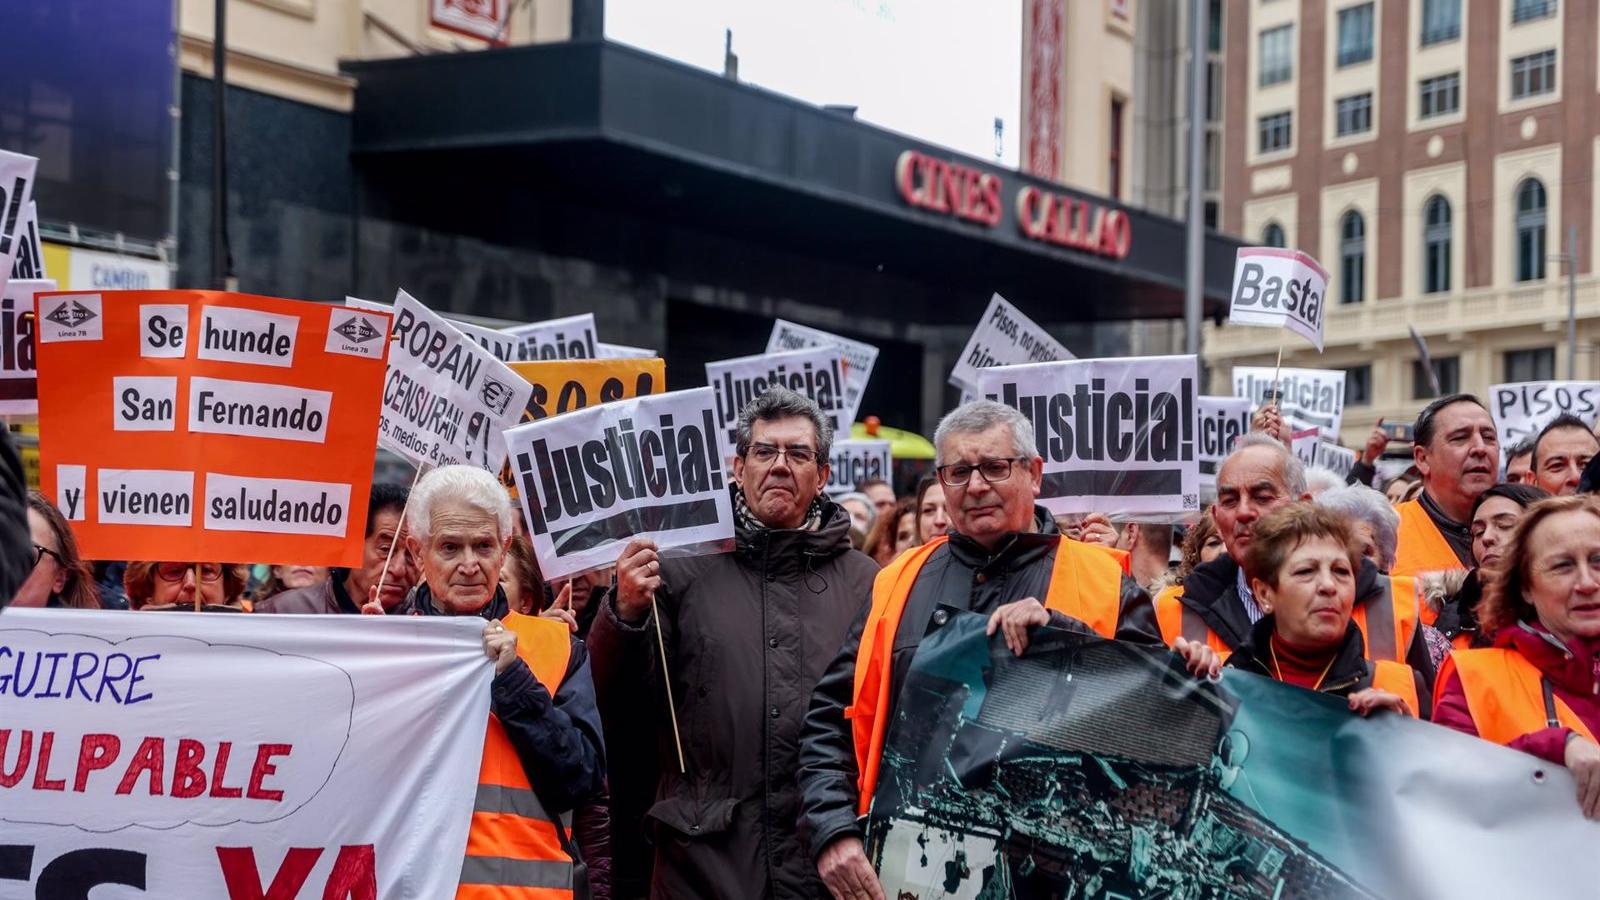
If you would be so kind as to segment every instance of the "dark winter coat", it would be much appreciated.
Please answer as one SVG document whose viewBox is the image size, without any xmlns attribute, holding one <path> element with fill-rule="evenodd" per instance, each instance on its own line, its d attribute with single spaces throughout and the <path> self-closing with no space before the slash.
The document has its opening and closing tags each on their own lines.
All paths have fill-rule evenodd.
<svg viewBox="0 0 1600 900">
<path fill-rule="evenodd" d="M 1333 696 L 1344 697 L 1372 687 L 1374 678 L 1374 664 L 1365 658 L 1365 641 L 1359 628 L 1353 621 L 1348 623 L 1343 643 L 1328 669 L 1318 690 Z M 1275 625 L 1273 616 L 1269 614 L 1262 617 L 1253 627 L 1246 641 L 1234 650 L 1224 665 L 1270 678 L 1275 678 L 1268 650 Z M 1416 711 L 1420 719 L 1427 720 L 1431 715 L 1431 694 L 1423 676 L 1413 668 L 1412 675 L 1420 709 Z"/>
<path fill-rule="evenodd" d="M 645 824 L 657 849 L 651 888 L 652 897 L 742 900 L 827 896 L 795 830 L 800 805 L 796 780 L 800 728 L 814 685 L 867 598 L 878 566 L 850 546 L 848 514 L 826 502 L 818 531 L 737 528 L 733 553 L 663 560 L 656 599 L 687 771 L 680 775 L 663 689 L 655 623 L 650 614 L 638 622 L 621 621 L 609 591 L 590 635 L 596 686 L 608 733 L 613 735 L 613 772 L 620 772 L 630 751 L 648 755 L 637 763 L 660 772 Z M 642 722 L 652 723 L 653 740 L 620 747 L 617 737 Z M 624 789 L 613 777 L 613 794 Z"/>
</svg>

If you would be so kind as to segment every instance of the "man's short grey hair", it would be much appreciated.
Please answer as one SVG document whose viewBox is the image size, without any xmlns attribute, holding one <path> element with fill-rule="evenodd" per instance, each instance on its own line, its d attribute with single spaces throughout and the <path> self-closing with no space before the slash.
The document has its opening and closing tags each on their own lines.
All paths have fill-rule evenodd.
<svg viewBox="0 0 1600 900">
<path fill-rule="evenodd" d="M 1295 500 L 1308 493 L 1307 479 L 1303 462 L 1279 440 L 1264 432 L 1252 431 L 1241 436 L 1235 440 L 1233 448 L 1219 463 L 1218 472 L 1232 459 L 1243 451 L 1253 447 L 1266 447 L 1272 449 L 1281 456 L 1286 490 Z"/>
<path fill-rule="evenodd" d="M 1346 484 L 1346 478 L 1333 470 L 1324 466 L 1311 466 L 1306 469 L 1307 490 L 1315 497 L 1325 491 L 1341 487 Z"/>
<path fill-rule="evenodd" d="M 829 463 L 833 436 L 832 424 L 813 400 L 788 388 L 774 387 L 749 402 L 740 412 L 737 424 L 736 449 L 739 456 L 745 456 L 753 442 L 753 425 L 758 421 L 768 422 L 797 417 L 809 419 L 814 426 L 820 465 Z"/>
<path fill-rule="evenodd" d="M 1378 569 L 1387 573 L 1395 563 L 1400 517 L 1383 494 L 1371 488 L 1359 484 L 1340 486 L 1322 493 L 1313 501 L 1354 521 L 1365 522 L 1371 530 L 1378 550 Z"/>
<path fill-rule="evenodd" d="M 943 453 L 946 439 L 953 434 L 973 434 L 983 432 L 1002 424 L 1010 426 L 1013 439 L 1013 452 L 1018 456 L 1030 459 L 1038 456 L 1034 428 L 1027 418 L 1014 408 L 995 401 L 980 399 L 963 404 L 945 415 L 938 424 L 934 437 L 938 463 L 944 464 Z"/>
<path fill-rule="evenodd" d="M 513 511 L 511 500 L 505 488 L 494 475 L 483 469 L 466 465 L 450 465 L 435 469 L 420 478 L 410 495 L 406 519 L 409 531 L 420 541 L 426 541 L 431 532 L 431 522 L 435 507 L 442 501 L 462 502 L 494 518 L 497 528 L 497 537 L 502 540 L 511 536 Z"/>
</svg>

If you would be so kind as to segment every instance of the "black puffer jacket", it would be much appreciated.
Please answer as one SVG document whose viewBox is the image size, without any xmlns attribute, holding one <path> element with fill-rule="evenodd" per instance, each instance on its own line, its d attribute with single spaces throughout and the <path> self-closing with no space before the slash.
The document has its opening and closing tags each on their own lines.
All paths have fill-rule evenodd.
<svg viewBox="0 0 1600 900">
<path fill-rule="evenodd" d="M 939 604 L 986 614 L 1005 604 L 1030 597 L 1045 599 L 1059 542 L 1064 540 L 1047 511 L 1037 506 L 1033 532 L 1013 534 L 992 554 L 965 536 L 953 533 L 945 546 L 934 551 L 925 562 L 909 594 L 895 637 L 889 697 L 896 698 L 929 620 Z M 811 860 L 836 838 L 862 834 L 856 819 L 858 773 L 850 725 L 843 713 L 853 700 L 855 665 L 868 608 L 864 606 L 818 685 L 807 717 L 800 756 L 800 783 L 804 798 L 802 826 Z M 1129 575 L 1121 576 L 1117 639 L 1149 644 L 1161 644 L 1152 601 Z M 1052 610 L 1052 626 L 1086 632 L 1088 625 Z"/>
<path fill-rule="evenodd" d="M 625 734 L 643 721 L 653 722 L 654 741 L 612 745 L 614 772 L 631 763 L 625 753 L 660 772 L 646 825 L 657 844 L 651 891 L 653 897 L 746 900 L 757 898 L 813 898 L 826 894 L 795 830 L 800 805 L 796 780 L 800 728 L 815 684 L 867 598 L 878 566 L 850 546 L 848 514 L 826 502 L 819 530 L 737 530 L 735 553 L 663 560 L 657 601 L 687 772 L 680 774 L 663 692 L 654 623 L 649 616 L 635 624 L 620 620 L 609 591 L 589 637 L 601 710 L 608 734 Z M 613 793 L 622 790 L 621 779 L 613 778 Z"/>
<path fill-rule="evenodd" d="M 1375 664 L 1365 658 L 1365 644 L 1359 627 L 1350 621 L 1338 653 L 1330 664 L 1317 691 L 1344 698 L 1373 686 Z M 1226 662 L 1226 666 L 1270 678 L 1275 676 L 1269 653 L 1270 641 L 1276 624 L 1271 614 L 1262 617 L 1251 630 L 1245 642 L 1235 649 Z M 1422 675 L 1413 668 L 1411 672 L 1420 709 L 1416 711 L 1420 719 L 1427 720 L 1431 714 L 1431 692 Z"/>
</svg>

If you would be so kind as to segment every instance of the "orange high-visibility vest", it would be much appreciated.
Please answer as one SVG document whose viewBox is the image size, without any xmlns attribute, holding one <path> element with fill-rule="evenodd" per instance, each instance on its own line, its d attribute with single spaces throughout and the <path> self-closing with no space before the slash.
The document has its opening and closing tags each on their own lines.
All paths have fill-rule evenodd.
<svg viewBox="0 0 1600 900">
<path fill-rule="evenodd" d="M 1389 574 L 1401 576 L 1415 576 L 1423 572 L 1466 568 L 1422 506 L 1419 499 L 1399 504 L 1396 509 L 1400 517 L 1396 558 Z"/>
<path fill-rule="evenodd" d="M 1372 687 L 1398 695 L 1407 703 L 1410 714 L 1414 717 L 1420 717 L 1419 699 L 1413 670 L 1407 664 L 1386 660 L 1374 660 L 1373 665 L 1373 678 Z"/>
<path fill-rule="evenodd" d="M 498 719 L 491 713 L 485 740 L 474 807 L 456 900 L 573 900 L 574 861 L 562 847 L 555 824 L 533 790 L 523 765 Z M 571 645 L 568 628 L 563 622 L 511 613 L 501 621 L 518 636 L 517 653 L 552 697 L 557 693 L 570 662 Z"/>
<path fill-rule="evenodd" d="M 1370 601 L 1354 609 L 1352 619 L 1362 632 L 1366 647 L 1366 658 L 1404 663 L 1419 623 L 1419 611 L 1414 579 L 1380 576 L 1381 592 Z M 1181 603 L 1182 584 L 1165 588 L 1155 599 L 1156 615 L 1163 640 L 1171 647 L 1180 635 L 1191 641 L 1204 641 L 1225 661 L 1233 650 L 1222 637 L 1210 628 L 1199 613 Z M 1389 624 L 1374 631 L 1369 626 L 1369 620 Z"/>
<path fill-rule="evenodd" d="M 1442 664 L 1435 685 L 1435 705 L 1440 701 L 1452 673 L 1459 677 L 1470 715 L 1480 737 L 1503 745 L 1547 727 L 1566 727 L 1593 741 L 1594 734 L 1568 704 L 1552 693 L 1546 694 L 1546 680 L 1539 669 L 1514 649 L 1496 647 L 1452 651 Z"/>
<path fill-rule="evenodd" d="M 844 715 L 851 725 L 858 772 L 858 810 L 861 815 L 868 813 L 876 783 L 878 767 L 890 719 L 889 711 L 895 637 L 915 580 L 926 560 L 948 540 L 943 536 L 901 555 L 876 576 L 869 613 L 856 659 L 853 702 Z M 1079 620 L 1103 637 L 1114 638 L 1119 618 L 1122 571 L 1115 558 L 1096 549 L 1062 537 L 1059 541 L 1043 606 Z"/>
</svg>

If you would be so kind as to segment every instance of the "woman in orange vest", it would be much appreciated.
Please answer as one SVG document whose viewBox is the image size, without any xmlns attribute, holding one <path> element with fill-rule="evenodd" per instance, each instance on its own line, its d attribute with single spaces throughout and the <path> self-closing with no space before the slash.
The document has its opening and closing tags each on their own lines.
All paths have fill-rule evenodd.
<svg viewBox="0 0 1600 900">
<path fill-rule="evenodd" d="M 1590 495 L 1545 499 L 1530 507 L 1513 533 L 1502 559 L 1487 581 L 1478 612 L 1479 625 L 1493 638 L 1493 647 L 1454 651 L 1442 666 L 1436 686 L 1437 723 L 1529 753 L 1569 769 L 1577 780 L 1579 802 L 1585 817 L 1600 820 L 1600 680 L 1600 501 Z"/>
<path fill-rule="evenodd" d="M 1350 709 L 1364 716 L 1381 709 L 1427 718 L 1429 697 L 1418 674 L 1408 665 L 1388 660 L 1368 661 L 1361 631 L 1352 620 L 1361 554 L 1347 520 L 1337 512 L 1309 503 L 1294 503 L 1257 522 L 1243 567 L 1264 614 L 1252 629 L 1248 639 L 1228 659 L 1226 665 L 1303 688 L 1346 698 Z"/>
<path fill-rule="evenodd" d="M 1517 524 L 1529 506 L 1551 495 L 1532 484 L 1499 484 L 1483 492 L 1474 505 L 1470 525 L 1475 567 L 1463 575 L 1454 590 L 1445 590 L 1452 579 L 1449 573 L 1426 573 L 1418 579 L 1424 596 L 1445 593 L 1435 613 L 1434 626 L 1458 649 L 1489 646 L 1490 642 L 1478 625 L 1476 608 L 1482 597 L 1482 588 L 1487 572 L 1492 571 L 1501 559 Z"/>
</svg>

